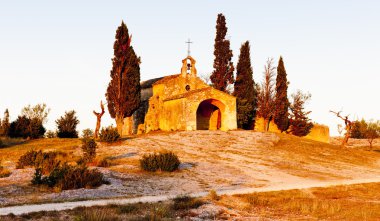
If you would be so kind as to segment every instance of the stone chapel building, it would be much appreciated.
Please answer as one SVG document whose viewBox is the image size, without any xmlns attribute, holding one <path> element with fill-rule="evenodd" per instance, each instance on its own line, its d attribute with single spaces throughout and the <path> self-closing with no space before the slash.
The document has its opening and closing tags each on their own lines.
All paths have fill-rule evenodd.
<svg viewBox="0 0 380 221">
<path fill-rule="evenodd" d="M 215 89 L 208 85 L 197 76 L 197 71 L 195 67 L 196 62 L 191 56 L 187 56 L 182 62 L 181 74 L 177 74 L 149 80 L 141 82 L 141 104 L 139 108 L 133 115 L 133 133 L 141 133 L 158 130 L 167 131 L 206 130 L 224 130 L 222 131 L 232 130 L 237 128 L 236 111 L 236 97 Z"/>
</svg>

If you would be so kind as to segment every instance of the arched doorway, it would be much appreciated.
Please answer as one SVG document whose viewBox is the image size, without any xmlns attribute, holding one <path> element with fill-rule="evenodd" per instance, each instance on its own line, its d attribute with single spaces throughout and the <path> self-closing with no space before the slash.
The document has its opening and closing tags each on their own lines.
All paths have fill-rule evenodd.
<svg viewBox="0 0 380 221">
<path fill-rule="evenodd" d="M 205 100 L 200 103 L 197 109 L 197 117 L 196 115 L 197 121 L 197 130 L 218 130 L 221 128 L 222 124 L 222 113 L 224 110 L 224 104 L 222 103 L 218 100 L 212 99 L 207 99 L 209 100 Z"/>
</svg>

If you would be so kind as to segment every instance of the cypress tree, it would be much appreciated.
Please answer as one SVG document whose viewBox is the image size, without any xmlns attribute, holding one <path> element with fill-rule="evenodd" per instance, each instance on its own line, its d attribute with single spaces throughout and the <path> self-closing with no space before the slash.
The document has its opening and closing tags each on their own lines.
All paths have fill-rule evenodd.
<svg viewBox="0 0 380 221">
<path fill-rule="evenodd" d="M 256 113 L 257 95 L 255 84 L 253 77 L 253 72 L 251 64 L 250 52 L 250 48 L 249 41 L 247 41 L 241 46 L 240 50 L 239 61 L 238 59 L 237 67 L 236 80 L 234 84 L 234 91 L 233 95 L 237 97 L 237 118 L 238 128 L 247 129 L 254 129 L 254 121 Z"/>
<path fill-rule="evenodd" d="M 216 35 L 214 47 L 214 53 L 215 57 L 213 66 L 214 70 L 210 77 L 213 87 L 217 89 L 225 92 L 228 85 L 234 83 L 234 78 L 233 74 L 234 68 L 233 64 L 231 60 L 233 56 L 232 50 L 230 50 L 230 40 L 225 39 L 227 31 L 226 20 L 223 14 L 218 14 L 217 22 L 216 27 Z"/>
<path fill-rule="evenodd" d="M 0 119 L 0 136 L 7 136 L 8 134 L 9 129 L 10 125 L 9 112 L 7 108 L 4 113 L 4 117 L 2 121 Z"/>
<path fill-rule="evenodd" d="M 308 116 L 311 112 L 312 111 L 305 112 L 304 107 L 305 103 L 311 98 L 311 94 L 304 94 L 300 91 L 296 91 L 298 92 L 292 95 L 293 101 L 290 107 L 292 113 L 290 119 L 290 133 L 297 136 L 306 136 L 310 131 L 313 126 L 313 124 L 308 117 Z"/>
<path fill-rule="evenodd" d="M 275 100 L 274 121 L 278 128 L 281 132 L 286 131 L 289 127 L 289 114 L 288 110 L 290 104 L 288 100 L 287 93 L 288 84 L 286 71 L 284 65 L 283 59 L 281 56 L 277 67 L 276 88 L 275 86 L 276 91 Z"/>
<path fill-rule="evenodd" d="M 133 48 L 131 45 L 131 40 L 132 36 L 129 35 L 127 27 L 123 21 L 117 30 L 114 45 L 114 56 L 112 60 L 113 66 L 110 74 L 111 80 L 109 83 L 106 94 L 106 98 L 108 103 L 108 109 L 111 117 L 115 119 L 119 134 L 123 135 L 123 130 L 124 118 L 130 117 L 139 106 L 140 102 L 141 87 L 140 84 L 140 57 L 137 57 Z M 129 127 L 125 133 L 127 134 L 130 132 Z"/>
</svg>

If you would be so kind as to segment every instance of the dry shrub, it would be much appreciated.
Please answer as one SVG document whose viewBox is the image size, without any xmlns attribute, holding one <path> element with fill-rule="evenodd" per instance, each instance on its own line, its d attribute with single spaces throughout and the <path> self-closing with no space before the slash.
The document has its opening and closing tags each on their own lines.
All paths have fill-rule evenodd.
<svg viewBox="0 0 380 221">
<path fill-rule="evenodd" d="M 118 132 L 116 127 L 108 126 L 110 127 L 102 128 L 99 135 L 99 137 L 100 141 L 109 143 L 114 142 L 119 140 L 120 136 L 120 134 Z"/>
<path fill-rule="evenodd" d="M 104 167 L 106 168 L 111 166 L 112 164 L 110 159 L 106 158 L 102 158 L 98 163 L 97 166 L 100 167 Z"/>
<path fill-rule="evenodd" d="M 19 159 L 16 166 L 17 169 L 22 169 L 25 167 L 29 166 L 37 168 L 40 168 L 42 173 L 44 174 L 48 174 L 49 173 L 60 164 L 60 161 L 57 159 L 58 155 L 65 156 L 67 155 L 65 153 L 53 151 L 54 152 L 42 152 L 41 150 L 37 151 L 34 150 L 30 150 L 19 158 Z"/>
<path fill-rule="evenodd" d="M 1 160 L 0 162 L 0 178 L 3 178 L 8 177 L 12 174 L 11 173 L 8 169 L 5 169 L 1 164 Z"/>
<path fill-rule="evenodd" d="M 204 204 L 206 203 L 200 199 L 191 197 L 186 195 L 182 196 L 177 196 L 177 197 L 173 199 L 173 203 L 172 208 L 175 210 L 183 210 L 194 209 L 199 207 Z"/>
<path fill-rule="evenodd" d="M 120 218 L 115 215 L 113 210 L 109 208 L 84 208 L 84 209 L 83 213 L 79 216 L 75 218 L 75 220 L 80 221 L 117 221 L 122 219 Z"/>
<path fill-rule="evenodd" d="M 210 190 L 209 193 L 209 197 L 210 199 L 218 201 L 220 199 L 220 195 L 219 197 L 217 193 L 215 190 Z"/>
<path fill-rule="evenodd" d="M 81 148 L 83 152 L 83 160 L 86 162 L 92 162 L 96 156 L 96 151 L 97 145 L 94 139 L 90 138 L 85 138 L 83 139 L 82 140 L 82 144 Z"/>
<path fill-rule="evenodd" d="M 143 170 L 148 171 L 154 172 L 158 170 L 171 172 L 177 170 L 180 164 L 180 162 L 177 156 L 172 152 L 168 152 L 164 151 L 166 152 L 147 154 L 149 155 L 144 155 L 140 161 L 140 165 Z"/>
<path fill-rule="evenodd" d="M 88 169 L 87 167 L 82 165 L 73 166 L 66 164 L 62 164 L 64 165 L 56 167 L 48 176 L 42 176 L 41 170 L 37 167 L 35 175 L 32 181 L 33 184 L 40 184 L 47 185 L 50 187 L 55 187 L 61 190 L 75 189 L 84 188 L 94 188 L 104 184 L 108 183 L 104 178 L 103 174 L 96 169 L 92 170 Z"/>
</svg>

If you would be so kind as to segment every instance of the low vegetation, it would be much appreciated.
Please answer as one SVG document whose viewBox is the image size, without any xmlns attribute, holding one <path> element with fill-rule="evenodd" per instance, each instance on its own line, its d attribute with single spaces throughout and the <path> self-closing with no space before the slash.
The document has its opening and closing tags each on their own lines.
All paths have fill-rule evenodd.
<svg viewBox="0 0 380 221">
<path fill-rule="evenodd" d="M 273 218 L 278 219 L 279 217 L 291 220 L 299 219 L 318 220 L 376 220 L 380 215 L 380 204 L 378 200 L 380 197 L 380 183 L 372 183 L 370 184 L 360 184 L 348 186 L 340 186 L 324 188 L 315 188 L 304 190 L 295 190 L 268 192 L 228 196 L 222 196 L 222 198 L 217 204 L 236 210 L 236 212 L 242 212 L 260 217 L 265 217 L 269 219 Z"/>
<path fill-rule="evenodd" d="M 48 152 L 42 152 L 41 150 L 37 151 L 33 150 L 30 150 L 20 157 L 16 165 L 17 170 L 18 169 L 23 169 L 23 168 L 28 166 L 40 169 L 43 174 L 47 174 L 49 173 L 60 164 L 60 161 L 57 159 L 58 155 L 65 156 L 66 154 L 59 152 L 54 151 Z"/>
<path fill-rule="evenodd" d="M 143 170 L 148 171 L 154 172 L 158 170 L 163 171 L 172 172 L 178 169 L 180 162 L 177 156 L 172 152 L 163 152 L 159 153 L 155 153 L 149 154 L 144 155 L 140 161 L 140 166 Z"/>
<path fill-rule="evenodd" d="M 83 152 L 83 158 L 84 162 L 91 162 L 95 159 L 96 155 L 96 151 L 97 145 L 94 139 L 92 138 L 83 138 L 82 140 L 82 144 L 81 148 Z"/>
<path fill-rule="evenodd" d="M 112 164 L 111 160 L 109 158 L 105 157 L 104 157 L 98 162 L 97 166 L 100 167 L 110 167 Z"/>
<path fill-rule="evenodd" d="M 46 185 L 50 187 L 54 187 L 60 190 L 76 189 L 83 188 L 94 188 L 99 186 L 103 184 L 107 184 L 108 183 L 104 178 L 103 174 L 96 169 L 92 170 L 88 169 L 85 165 L 79 165 L 73 166 L 65 163 L 65 164 L 55 167 L 53 171 L 47 176 L 42 175 L 41 169 L 37 168 L 31 184 L 40 185 Z"/>
<path fill-rule="evenodd" d="M 241 219 L 248 218 L 260 220 L 262 219 L 267 220 L 377 220 L 380 215 L 380 204 L 378 200 L 380 197 L 380 183 L 370 183 L 345 186 L 339 186 L 324 188 L 316 188 L 300 190 L 295 190 L 268 192 L 237 195 L 232 196 L 222 195 L 216 200 L 207 201 L 203 198 L 194 198 L 187 196 L 179 196 L 170 201 L 155 203 L 138 203 L 134 204 L 98 206 L 86 208 L 80 207 L 72 210 L 32 213 L 18 216 L 10 215 L 0 217 L 1 220 L 30 220 L 43 218 L 47 220 L 61 220 L 64 216 L 66 220 L 170 220 L 175 219 L 188 220 L 192 218 L 198 218 L 199 214 L 194 213 L 193 209 L 205 204 L 222 208 L 222 210 L 214 216 L 207 218 L 213 220 L 232 220 L 236 217 Z"/>
<path fill-rule="evenodd" d="M 101 142 L 105 142 L 109 143 L 117 141 L 120 139 L 120 134 L 118 132 L 117 128 L 116 128 L 112 126 L 107 126 L 109 127 L 103 128 L 101 130 L 99 136 L 99 138 Z"/>
<path fill-rule="evenodd" d="M 0 162 L 0 178 L 4 178 L 10 176 L 11 174 L 11 172 L 7 169 L 5 169 L 1 164 L 1 160 Z"/>
<path fill-rule="evenodd" d="M 205 201 L 199 198 L 197 198 L 191 197 L 187 195 L 182 195 L 184 196 L 178 196 L 175 198 L 173 200 L 172 208 L 175 210 L 187 210 L 197 208 L 206 203 L 205 202 Z"/>
</svg>

